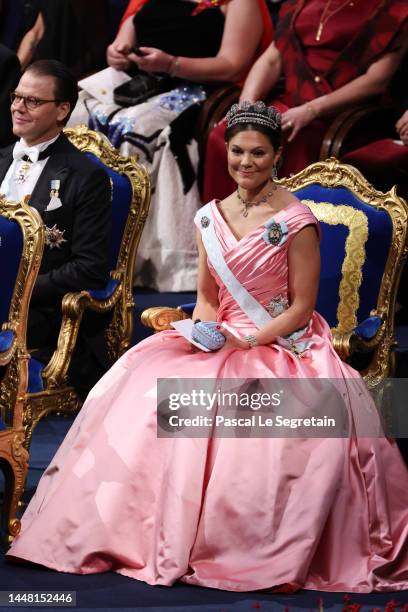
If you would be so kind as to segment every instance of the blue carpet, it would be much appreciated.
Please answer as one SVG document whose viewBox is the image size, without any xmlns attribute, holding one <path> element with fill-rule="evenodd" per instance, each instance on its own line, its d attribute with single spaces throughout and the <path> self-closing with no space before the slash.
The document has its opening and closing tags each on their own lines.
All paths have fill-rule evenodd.
<svg viewBox="0 0 408 612">
<path fill-rule="evenodd" d="M 112 573 L 81 576 L 59 573 L 34 565 L 17 565 L 6 562 L 3 556 L 0 560 L 0 591 L 17 591 L 24 590 L 47 591 L 76 591 L 76 612 L 88 610 L 100 610 L 108 611 L 133 610 L 155 612 L 252 612 L 319 610 L 340 611 L 344 609 L 344 593 L 323 593 L 304 591 L 288 595 L 262 592 L 246 593 L 235 593 L 177 584 L 172 587 L 155 587 Z M 34 433 L 30 455 L 30 469 L 23 503 L 28 502 L 34 492 L 43 471 L 50 461 L 64 437 L 72 422 L 72 418 L 53 416 L 41 421 Z M 194 294 L 160 294 L 140 289 L 135 296 L 135 324 L 133 344 L 151 333 L 140 324 L 140 314 L 146 307 L 159 305 L 174 306 L 195 300 Z M 350 595 L 350 601 L 360 606 L 360 612 L 383 611 L 392 598 L 399 604 L 399 611 L 408 601 L 408 592 L 400 593 L 365 595 Z M 1 611 L 10 611 L 10 607 L 0 607 Z M 54 610 L 58 608 L 48 607 L 41 609 Z"/>
</svg>

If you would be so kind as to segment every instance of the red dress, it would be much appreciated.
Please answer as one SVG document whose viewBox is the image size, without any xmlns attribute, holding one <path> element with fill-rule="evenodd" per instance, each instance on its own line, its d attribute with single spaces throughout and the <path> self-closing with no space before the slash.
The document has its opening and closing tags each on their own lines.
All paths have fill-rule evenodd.
<svg viewBox="0 0 408 612">
<path fill-rule="evenodd" d="M 283 4 L 274 43 L 281 53 L 282 71 L 285 76 L 285 90 L 282 96 L 271 101 L 282 113 L 289 108 L 299 105 L 336 90 L 365 72 L 370 65 L 386 53 L 398 50 L 408 34 L 408 5 L 406 0 L 355 0 L 345 6 L 339 1 L 337 6 L 344 6 L 326 21 L 320 40 L 316 40 L 318 25 L 328 0 L 289 0 Z M 224 198 L 234 190 L 234 184 L 228 176 L 224 140 L 225 125 L 221 124 L 211 132 L 207 146 L 203 199 Z M 279 174 L 284 176 L 301 170 L 318 159 L 323 137 L 330 120 L 316 120 L 303 129 L 292 143 L 285 143 L 283 166 Z"/>
</svg>

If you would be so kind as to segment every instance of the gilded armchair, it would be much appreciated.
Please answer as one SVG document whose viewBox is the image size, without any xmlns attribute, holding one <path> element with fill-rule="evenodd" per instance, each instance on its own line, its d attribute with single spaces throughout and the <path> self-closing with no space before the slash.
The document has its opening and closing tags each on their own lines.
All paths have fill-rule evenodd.
<svg viewBox="0 0 408 612">
<path fill-rule="evenodd" d="M 62 303 L 62 311 L 63 317 L 57 347 L 49 363 L 45 365 L 32 358 L 30 365 L 30 379 L 24 407 L 27 447 L 29 443 L 33 429 L 41 417 L 51 412 L 75 412 L 80 408 L 81 400 L 72 385 L 68 384 L 67 373 L 78 335 L 83 314 L 88 309 L 97 313 L 112 312 L 112 317 L 105 334 L 109 355 L 113 362 L 129 347 L 133 328 L 133 282 L 136 253 L 150 204 L 150 184 L 147 172 L 135 159 L 122 157 L 103 135 L 96 133 L 84 126 L 66 129 L 65 133 L 74 145 L 89 155 L 95 162 L 105 168 L 110 177 L 112 189 L 112 216 L 113 224 L 110 280 L 104 290 L 92 290 L 65 294 Z"/>
<path fill-rule="evenodd" d="M 400 275 L 407 251 L 408 204 L 396 195 L 395 188 L 385 194 L 374 189 L 358 171 L 331 158 L 325 161 L 314 164 L 297 174 L 280 182 L 311 208 L 321 224 L 322 235 L 321 248 L 321 270 L 319 291 L 316 308 L 326 319 L 332 328 L 334 347 L 342 359 L 351 360 L 358 351 L 369 355 L 369 362 L 362 370 L 362 374 L 371 387 L 394 372 L 394 314 L 396 294 Z M 142 322 L 156 331 L 168 329 L 172 321 L 187 318 L 194 305 L 189 304 L 176 308 L 150 308 L 142 314 Z"/>
<path fill-rule="evenodd" d="M 24 446 L 25 434 L 23 421 L 24 395 L 27 387 L 29 355 L 26 346 L 26 329 L 28 308 L 32 289 L 38 273 L 44 246 L 44 230 L 40 214 L 25 202 L 19 203 L 8 202 L 0 196 L 0 264 L 2 269 L 0 303 L 1 330 L 0 335 L 0 364 L 1 368 L 0 397 L 0 466 L 4 474 L 4 493 L 1 518 L 2 532 L 12 536 L 19 532 L 19 522 L 16 516 L 18 504 L 21 497 L 28 468 L 28 452 Z"/>
</svg>

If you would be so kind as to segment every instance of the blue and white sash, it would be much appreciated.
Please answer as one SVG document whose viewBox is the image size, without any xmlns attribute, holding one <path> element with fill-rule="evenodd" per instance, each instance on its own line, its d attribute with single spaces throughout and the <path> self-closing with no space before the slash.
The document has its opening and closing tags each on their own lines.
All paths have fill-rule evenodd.
<svg viewBox="0 0 408 612">
<path fill-rule="evenodd" d="M 208 203 L 197 212 L 195 219 L 199 222 L 202 229 L 201 236 L 209 260 L 230 294 L 252 323 L 259 329 L 266 325 L 274 318 L 269 313 L 247 290 L 240 282 L 229 268 L 224 258 L 217 235 L 215 231 L 214 222 L 210 203 Z M 278 337 L 276 342 L 300 356 L 311 345 L 310 341 L 298 341 L 307 330 L 307 326 L 285 337 Z"/>
<path fill-rule="evenodd" d="M 249 293 L 232 272 L 225 261 L 214 226 L 214 222 L 210 202 L 198 211 L 196 217 L 199 221 L 202 228 L 202 240 L 206 250 L 207 255 L 219 277 L 223 282 L 228 291 L 249 319 L 259 329 L 272 320 L 271 316 L 259 302 Z"/>
</svg>

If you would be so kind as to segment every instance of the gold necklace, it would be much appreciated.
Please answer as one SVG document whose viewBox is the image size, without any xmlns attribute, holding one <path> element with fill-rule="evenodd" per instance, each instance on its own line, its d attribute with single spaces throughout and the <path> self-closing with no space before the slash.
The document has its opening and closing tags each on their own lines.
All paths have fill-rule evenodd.
<svg viewBox="0 0 408 612">
<path fill-rule="evenodd" d="M 258 206 L 262 203 L 266 203 L 276 190 L 277 186 L 272 180 L 272 189 L 266 194 L 262 196 L 259 200 L 255 201 L 251 201 L 243 198 L 239 192 L 239 186 L 236 191 L 238 200 L 243 203 L 243 208 L 240 213 L 245 217 L 249 216 L 248 215 L 248 209 L 254 206 Z"/>
<path fill-rule="evenodd" d="M 347 6 L 347 5 L 354 6 L 354 2 L 349 0 L 348 0 L 330 12 L 330 8 L 333 0 L 328 0 L 324 9 L 321 16 L 316 34 L 315 40 L 320 41 L 324 28 L 329 19 L 335 15 L 338 12 Z"/>
</svg>

